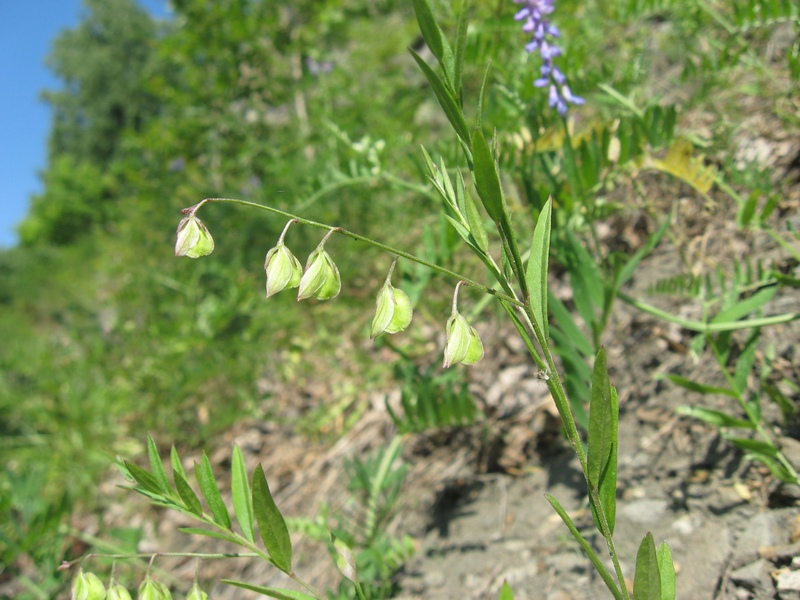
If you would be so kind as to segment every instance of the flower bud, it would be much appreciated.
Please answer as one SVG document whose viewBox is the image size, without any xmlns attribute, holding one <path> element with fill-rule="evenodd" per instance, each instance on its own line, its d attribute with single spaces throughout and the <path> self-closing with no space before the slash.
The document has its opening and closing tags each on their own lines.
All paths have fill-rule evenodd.
<svg viewBox="0 0 800 600">
<path fill-rule="evenodd" d="M 100 579 L 94 573 L 87 573 L 81 570 L 73 581 L 71 589 L 71 600 L 103 600 L 107 594 L 104 586 Z"/>
<path fill-rule="evenodd" d="M 137 599 L 140 600 L 171 600 L 171 594 L 168 588 L 162 584 L 151 579 L 149 575 L 148 575 L 139 587 Z"/>
<path fill-rule="evenodd" d="M 301 300 L 312 297 L 321 300 L 331 299 L 339 294 L 341 287 L 341 278 L 337 267 L 329 255 L 323 248 L 328 238 L 335 230 L 332 229 L 324 238 L 308 258 L 305 269 L 300 281 L 297 300 Z"/>
<path fill-rule="evenodd" d="M 131 596 L 127 589 L 119 583 L 112 580 L 112 582 L 109 588 L 106 596 L 106 600 L 132 600 Z"/>
<path fill-rule="evenodd" d="M 196 258 L 210 254 L 214 249 L 214 242 L 212 237 L 205 225 L 195 216 L 194 212 L 191 212 L 181 220 L 177 229 L 177 238 L 175 248 L 175 256 L 187 256 L 191 258 Z"/>
<path fill-rule="evenodd" d="M 199 588 L 198 584 L 195 582 L 192 588 L 186 597 L 186 600 L 208 600 L 208 594 Z"/>
<path fill-rule="evenodd" d="M 384 333 L 394 334 L 405 329 L 411 323 L 413 311 L 410 300 L 406 293 L 392 286 L 388 279 L 378 294 L 376 306 L 376 313 L 372 323 L 371 338 L 375 339 Z"/>
</svg>

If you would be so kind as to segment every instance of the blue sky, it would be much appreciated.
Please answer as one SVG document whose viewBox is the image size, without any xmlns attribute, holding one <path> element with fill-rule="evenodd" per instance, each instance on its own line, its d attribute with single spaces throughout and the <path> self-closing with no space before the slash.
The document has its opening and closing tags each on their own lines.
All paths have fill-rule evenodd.
<svg viewBox="0 0 800 600">
<path fill-rule="evenodd" d="M 26 215 L 30 196 L 41 189 L 38 172 L 46 166 L 46 145 L 50 115 L 47 105 L 39 100 L 40 90 L 58 88 L 59 82 L 43 65 L 53 40 L 62 29 L 72 27 L 78 23 L 82 10 L 81 0 L 0 0 L 0 248 L 16 245 L 15 225 Z M 168 0 L 137 0 L 157 18 L 169 18 Z"/>
</svg>

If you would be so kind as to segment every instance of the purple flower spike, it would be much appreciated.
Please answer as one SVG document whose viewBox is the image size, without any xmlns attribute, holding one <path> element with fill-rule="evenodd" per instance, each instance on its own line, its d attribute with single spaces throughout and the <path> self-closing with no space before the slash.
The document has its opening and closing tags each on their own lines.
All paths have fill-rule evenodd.
<svg viewBox="0 0 800 600">
<path fill-rule="evenodd" d="M 534 87 L 541 88 L 549 86 L 548 97 L 548 103 L 551 108 L 555 108 L 563 116 L 568 112 L 568 104 L 581 105 L 586 102 L 583 98 L 573 95 L 569 87 L 566 83 L 566 77 L 558 68 L 554 66 L 553 59 L 563 54 L 561 48 L 553 43 L 552 39 L 561 37 L 560 31 L 556 26 L 552 25 L 546 16 L 554 11 L 555 0 L 512 0 L 523 7 L 515 14 L 514 19 L 518 21 L 524 21 L 522 28 L 524 32 L 531 35 L 531 41 L 525 45 L 525 50 L 530 53 L 538 52 L 543 61 L 540 71 L 541 76 L 534 81 Z"/>
</svg>

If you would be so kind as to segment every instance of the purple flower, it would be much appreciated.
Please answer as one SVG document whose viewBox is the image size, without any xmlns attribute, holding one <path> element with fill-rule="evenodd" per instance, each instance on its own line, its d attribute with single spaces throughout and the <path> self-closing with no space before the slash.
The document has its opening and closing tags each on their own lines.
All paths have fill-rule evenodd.
<svg viewBox="0 0 800 600">
<path fill-rule="evenodd" d="M 523 6 L 515 15 L 515 20 L 524 22 L 522 30 L 531 35 L 531 41 L 525 45 L 526 52 L 538 52 L 542 58 L 543 63 L 540 69 L 540 77 L 534 81 L 534 86 L 540 88 L 549 86 L 548 97 L 549 106 L 555 108 L 563 116 L 567 113 L 568 104 L 581 105 L 586 102 L 583 98 L 573 95 L 569 87 L 566 83 L 566 77 L 553 63 L 553 59 L 563 54 L 561 48 L 547 38 L 560 38 L 560 32 L 557 27 L 551 24 L 547 16 L 553 12 L 555 0 L 513 0 Z"/>
</svg>

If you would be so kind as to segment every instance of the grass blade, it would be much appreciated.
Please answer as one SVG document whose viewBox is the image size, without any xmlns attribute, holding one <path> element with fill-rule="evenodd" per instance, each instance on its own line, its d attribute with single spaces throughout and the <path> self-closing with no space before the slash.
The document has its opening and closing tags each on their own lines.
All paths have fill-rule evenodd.
<svg viewBox="0 0 800 600">
<path fill-rule="evenodd" d="M 442 81 L 419 55 L 410 49 L 412 55 L 433 89 L 439 103 L 448 119 L 456 132 L 465 144 L 470 145 L 469 129 L 461 109 L 457 101 L 453 96 L 451 92 Z"/>
<path fill-rule="evenodd" d="M 203 496 L 212 514 L 214 522 L 226 529 L 231 529 L 231 522 L 229 514 L 223 501 L 212 470 L 209 459 L 204 452 L 200 463 L 195 462 L 194 469 L 196 478 Z"/>
<path fill-rule="evenodd" d="M 253 507 L 262 540 L 268 552 L 278 568 L 288 573 L 291 571 L 292 557 L 292 548 L 291 541 L 285 521 L 273 499 L 262 467 L 259 465 L 253 473 L 252 488 Z"/>
<path fill-rule="evenodd" d="M 232 461 L 232 495 L 235 515 L 245 537 L 251 542 L 255 542 L 254 533 L 254 521 L 251 492 L 249 482 L 242 452 L 239 446 L 234 446 Z"/>
<path fill-rule="evenodd" d="M 681 405 L 675 408 L 675 412 L 679 414 L 696 418 L 710 424 L 718 427 L 755 429 L 755 424 L 746 420 L 738 419 L 720 411 L 705 408 L 686 405 Z"/>
</svg>

